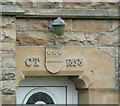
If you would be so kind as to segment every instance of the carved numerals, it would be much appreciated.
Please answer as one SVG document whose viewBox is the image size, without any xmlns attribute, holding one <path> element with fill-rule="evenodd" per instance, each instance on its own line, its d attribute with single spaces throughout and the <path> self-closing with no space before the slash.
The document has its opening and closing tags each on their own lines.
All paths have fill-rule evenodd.
<svg viewBox="0 0 120 106">
<path fill-rule="evenodd" d="M 78 67 L 82 66 L 82 59 L 66 59 L 66 66 L 69 67 L 77 67 L 80 66 Z"/>
</svg>

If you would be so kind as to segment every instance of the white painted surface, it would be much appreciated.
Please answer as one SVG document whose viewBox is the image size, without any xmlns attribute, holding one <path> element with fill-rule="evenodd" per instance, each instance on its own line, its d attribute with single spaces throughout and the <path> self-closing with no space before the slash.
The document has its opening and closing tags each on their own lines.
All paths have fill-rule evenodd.
<svg viewBox="0 0 120 106">
<path fill-rule="evenodd" d="M 37 92 L 44 92 L 51 96 L 55 103 L 56 104 L 78 104 L 78 93 L 75 87 L 74 82 L 73 82 L 67 77 L 31 77 L 27 78 L 25 80 L 21 81 L 17 90 L 17 95 L 16 93 L 17 99 L 17 104 L 26 104 L 27 101 L 29 97 L 33 94 Z M 41 103 L 42 105 L 42 101 L 39 101 L 34 104 L 38 104 Z"/>
</svg>

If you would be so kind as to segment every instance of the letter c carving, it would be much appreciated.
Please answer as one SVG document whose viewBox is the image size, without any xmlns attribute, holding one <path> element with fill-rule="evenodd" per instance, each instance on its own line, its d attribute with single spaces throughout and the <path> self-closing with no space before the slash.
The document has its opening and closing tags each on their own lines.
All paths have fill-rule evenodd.
<svg viewBox="0 0 120 106">
<path fill-rule="evenodd" d="M 30 67 L 31 65 L 32 60 L 29 58 L 28 57 L 25 61 L 26 66 Z"/>
</svg>

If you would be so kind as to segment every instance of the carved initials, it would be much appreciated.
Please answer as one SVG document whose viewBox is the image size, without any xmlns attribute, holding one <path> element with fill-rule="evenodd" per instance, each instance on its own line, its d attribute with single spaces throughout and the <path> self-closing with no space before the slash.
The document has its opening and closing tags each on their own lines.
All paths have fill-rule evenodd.
<svg viewBox="0 0 120 106">
<path fill-rule="evenodd" d="M 39 65 L 40 59 L 38 58 L 27 58 L 25 61 L 26 66 L 31 67 L 33 65 L 35 67 L 39 67 Z"/>
</svg>

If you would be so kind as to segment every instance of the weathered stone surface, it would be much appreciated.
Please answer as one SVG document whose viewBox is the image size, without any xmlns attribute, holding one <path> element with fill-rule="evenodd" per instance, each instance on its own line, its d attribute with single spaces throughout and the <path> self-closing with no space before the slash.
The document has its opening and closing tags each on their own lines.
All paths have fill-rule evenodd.
<svg viewBox="0 0 120 106">
<path fill-rule="evenodd" d="M 16 84 L 15 80 L 11 80 L 7 81 L 2 81 L 2 94 L 5 95 L 14 95 L 16 90 Z"/>
<path fill-rule="evenodd" d="M 115 67 L 116 72 L 119 72 L 120 70 L 120 58 L 115 58 L 115 64 L 116 62 Z"/>
<path fill-rule="evenodd" d="M 99 36 L 99 44 L 100 46 L 103 45 L 101 46 L 111 45 L 118 46 L 119 45 L 118 34 L 118 29 L 114 30 L 116 31 L 110 32 L 101 32 Z"/>
<path fill-rule="evenodd" d="M 0 8 L 0 13 L 4 15 L 17 15 L 24 14 L 26 12 L 24 10 L 20 8 L 13 4 L 2 4 L 2 8 Z"/>
<path fill-rule="evenodd" d="M 106 31 L 108 27 L 108 25 L 107 21 L 103 20 L 105 21 L 93 20 L 74 20 L 73 23 L 73 31 Z"/>
<path fill-rule="evenodd" d="M 90 8 L 91 7 L 91 3 L 89 2 L 90 3 L 85 2 L 81 3 L 83 2 L 64 2 L 64 8 Z"/>
<path fill-rule="evenodd" d="M 46 32 L 40 32 L 32 31 L 31 33 L 25 32 L 17 32 L 17 44 L 22 45 L 45 45 L 52 44 L 56 42 L 58 44 L 67 45 L 71 46 L 69 45 L 73 45 L 75 44 L 77 46 L 81 45 L 86 46 L 93 46 L 98 45 L 98 39 L 99 33 L 89 32 L 68 32 L 70 31 L 65 32 L 63 36 L 61 37 L 54 37 L 56 36 L 52 33 Z"/>
<path fill-rule="evenodd" d="M 0 55 L 2 52 L 2 43 L 0 43 Z"/>
<path fill-rule="evenodd" d="M 74 45 L 72 44 L 77 43 L 79 46 L 79 43 L 84 43 L 86 39 L 84 33 L 79 33 L 75 32 L 77 33 L 70 32 L 66 32 L 65 35 L 65 39 L 63 38 L 64 43 L 68 45 Z"/>
<path fill-rule="evenodd" d="M 16 0 L 16 5 L 20 7 L 33 7 L 34 2 L 21 1 L 21 0 L 20 1 Z"/>
<path fill-rule="evenodd" d="M 2 80 L 2 68 L 0 68 L 0 83 Z"/>
<path fill-rule="evenodd" d="M 2 66 L 2 54 L 0 52 L 0 69 Z"/>
<path fill-rule="evenodd" d="M 2 95 L 0 95 L 0 105 L 2 105 Z M 0 90 L 0 92 L 1 92 L 1 91 Z"/>
<path fill-rule="evenodd" d="M 18 2 L 20 1 L 16 2 L 16 4 L 17 6 L 24 7 L 39 8 L 43 8 L 47 9 L 54 8 L 60 8 L 64 6 L 62 4 L 64 3 L 58 2 L 53 2 L 47 1 L 43 0 L 45 1 L 41 1 L 37 2 L 39 1 L 35 2 L 36 1 L 32 2 L 26 2 L 22 1 L 24 2 Z"/>
<path fill-rule="evenodd" d="M 10 28 L 15 26 L 15 18 L 11 16 L 12 17 L 8 16 L 9 17 L 5 16 L 1 16 L 3 17 L 0 17 L 0 21 L 1 19 L 0 23 L 0 27 L 5 28 Z"/>
<path fill-rule="evenodd" d="M 55 37 L 54 39 L 55 36 L 54 33 L 50 32 L 46 32 L 38 31 L 39 32 L 35 31 L 30 33 L 29 32 L 29 36 L 37 39 L 42 39 L 43 41 L 47 41 L 49 43 L 50 42 L 54 42 Z"/>
<path fill-rule="evenodd" d="M 8 4 L 6 5 L 13 4 L 14 4 L 15 0 L 1 0 L 2 4 Z"/>
<path fill-rule="evenodd" d="M 51 2 L 47 1 L 49 2 L 42 2 L 34 3 L 33 6 L 34 7 L 42 9 L 40 8 L 44 9 L 42 8 L 48 9 L 59 8 L 63 8 L 63 3 L 59 2 Z"/>
<path fill-rule="evenodd" d="M 50 8 L 62 8 L 60 7 L 67 8 L 79 8 L 79 9 L 83 8 L 87 9 L 85 8 L 89 9 L 93 8 L 97 9 L 95 8 L 101 8 L 99 9 L 103 8 L 107 9 L 105 8 L 116 8 L 118 7 L 118 3 L 114 2 L 99 2 L 93 1 L 95 2 L 90 1 L 86 1 L 86 2 L 83 0 L 84 1 L 74 0 L 58 0 L 60 1 L 56 0 L 40 0 L 34 1 L 36 0 L 32 1 L 27 2 L 29 1 L 21 1 L 23 0 L 19 1 L 17 0 L 16 5 L 19 6 L 24 7 L 28 7 L 43 8 L 47 9 Z"/>
<path fill-rule="evenodd" d="M 76 3 L 83 2 L 104 2 L 106 3 L 111 2 L 109 3 L 115 2 L 116 4 L 117 0 L 63 0 L 63 2 L 78 2 Z"/>
<path fill-rule="evenodd" d="M 16 30 L 27 30 L 27 19 L 17 19 L 16 22 Z"/>
<path fill-rule="evenodd" d="M 48 21 L 47 20 L 43 20 L 33 19 L 29 19 L 28 22 L 28 30 L 48 30 Z"/>
<path fill-rule="evenodd" d="M 111 2 L 103 2 L 105 3 L 101 2 L 92 2 L 91 4 L 91 8 L 101 8 L 99 9 L 108 8 L 106 9 L 113 8 L 118 8 L 118 3 L 114 2 L 109 3 Z"/>
<path fill-rule="evenodd" d="M 109 11 L 113 11 L 109 14 L 108 15 L 108 10 L 106 9 L 46 9 L 30 8 L 25 8 L 26 12 L 24 15 L 25 18 L 26 17 L 32 17 L 37 18 L 35 17 L 40 18 L 55 18 L 59 16 L 59 17 L 64 18 L 68 18 L 66 19 L 71 18 L 77 19 L 79 18 L 86 19 L 84 18 L 89 19 L 108 19 L 112 18 L 117 19 L 119 18 L 118 15 L 117 9 L 109 9 Z M 24 16 L 19 16 L 19 17 L 23 17 Z M 113 13 L 115 14 L 112 14 Z"/>
<path fill-rule="evenodd" d="M 2 104 L 16 104 L 16 96 L 12 95 L 6 95 L 2 96 Z"/>
<path fill-rule="evenodd" d="M 15 53 L 16 44 L 14 43 L 2 43 L 2 48 L 1 49 L 2 53 L 9 54 L 10 52 L 14 52 Z"/>
<path fill-rule="evenodd" d="M 85 35 L 86 39 L 85 44 L 86 46 L 95 45 L 93 46 L 98 45 L 98 39 L 99 33 L 93 32 L 86 32 Z"/>
<path fill-rule="evenodd" d="M 98 49 L 102 51 L 104 53 L 105 53 L 110 56 L 115 58 L 115 47 L 106 47 L 108 48 L 104 47 L 99 47 Z"/>
<path fill-rule="evenodd" d="M 118 68 L 120 68 L 120 56 L 118 59 Z M 120 71 L 119 69 L 118 71 Z"/>
<path fill-rule="evenodd" d="M 65 37 L 63 37 L 63 42 L 68 45 L 74 45 L 75 43 L 75 46 L 77 42 L 77 45 L 90 46 L 95 45 L 93 46 L 98 45 L 98 34 L 97 33 L 89 32 L 66 32 L 65 35 Z"/>
<path fill-rule="evenodd" d="M 15 68 L 16 66 L 15 59 L 15 55 L 13 53 L 12 55 L 10 54 L 11 55 L 5 54 L 7 55 L 3 55 L 2 58 L 2 67 L 5 68 Z"/>
<path fill-rule="evenodd" d="M 120 58 L 120 47 L 116 47 L 116 52 L 115 56 L 116 58 Z"/>
<path fill-rule="evenodd" d="M 67 19 L 69 20 L 64 20 L 65 22 L 65 30 L 68 31 L 72 31 L 73 30 L 72 21 L 71 19 Z"/>
<path fill-rule="evenodd" d="M 17 44 L 24 45 L 46 45 L 47 43 L 48 42 L 40 38 L 37 39 L 29 36 L 28 33 L 21 32 L 23 33 L 17 33 L 17 39 L 16 37 Z"/>
<path fill-rule="evenodd" d="M 110 20 L 109 23 L 108 31 L 114 31 L 118 29 L 119 26 L 120 28 L 119 21 L 117 20 Z"/>
<path fill-rule="evenodd" d="M 119 6 L 118 9 L 108 9 L 108 13 L 111 17 L 112 15 L 118 17 L 119 15 Z"/>
<path fill-rule="evenodd" d="M 12 43 L 16 41 L 16 32 L 15 28 L 13 29 L 5 29 L 7 28 L 4 29 L 3 27 L 2 32 L 2 42 Z"/>
<path fill-rule="evenodd" d="M 5 80 L 15 80 L 15 69 L 2 69 L 2 78 L 3 82 Z"/>
</svg>

